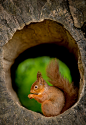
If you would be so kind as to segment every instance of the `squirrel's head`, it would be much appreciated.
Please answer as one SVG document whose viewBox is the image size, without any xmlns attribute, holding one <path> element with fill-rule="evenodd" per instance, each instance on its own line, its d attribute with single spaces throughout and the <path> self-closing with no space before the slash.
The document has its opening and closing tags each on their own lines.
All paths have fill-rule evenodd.
<svg viewBox="0 0 86 125">
<path fill-rule="evenodd" d="M 31 88 L 30 93 L 37 94 L 41 94 L 43 91 L 46 83 L 44 79 L 42 77 L 41 73 L 39 71 L 37 74 L 37 80 L 32 84 Z"/>
</svg>

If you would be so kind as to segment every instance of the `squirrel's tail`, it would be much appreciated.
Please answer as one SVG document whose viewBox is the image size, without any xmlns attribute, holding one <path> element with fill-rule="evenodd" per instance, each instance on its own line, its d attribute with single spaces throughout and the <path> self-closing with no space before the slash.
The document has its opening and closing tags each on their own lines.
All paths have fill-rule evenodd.
<svg viewBox="0 0 86 125">
<path fill-rule="evenodd" d="M 54 84 L 52 85 L 57 87 L 64 92 L 65 98 L 65 105 L 62 110 L 62 112 L 63 112 L 72 106 L 77 100 L 77 97 L 78 93 L 77 95 L 78 89 L 76 88 L 74 88 L 73 83 L 69 83 L 69 81 L 63 78 L 65 77 L 61 76 L 60 72 L 59 71 L 59 65 L 57 60 L 55 59 L 56 60 L 52 60 L 49 64 L 46 70 L 47 74 L 47 75 L 49 78 L 49 82 L 52 84 Z"/>
</svg>

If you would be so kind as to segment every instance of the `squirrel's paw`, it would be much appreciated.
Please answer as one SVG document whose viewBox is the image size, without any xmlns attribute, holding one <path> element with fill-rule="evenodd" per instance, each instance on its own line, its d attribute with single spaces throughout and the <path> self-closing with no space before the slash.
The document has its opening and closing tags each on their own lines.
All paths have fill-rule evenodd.
<svg viewBox="0 0 86 125">
<path fill-rule="evenodd" d="M 29 94 L 28 97 L 30 99 L 32 99 L 33 98 L 33 94 Z"/>
</svg>

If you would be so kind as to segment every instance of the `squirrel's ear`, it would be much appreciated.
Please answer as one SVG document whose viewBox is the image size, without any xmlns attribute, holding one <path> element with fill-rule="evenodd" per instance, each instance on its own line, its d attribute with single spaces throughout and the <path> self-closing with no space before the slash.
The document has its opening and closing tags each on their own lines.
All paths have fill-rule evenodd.
<svg viewBox="0 0 86 125">
<path fill-rule="evenodd" d="M 40 80 L 38 79 L 42 77 L 42 76 L 40 72 L 38 70 L 37 76 L 37 80 Z"/>
<path fill-rule="evenodd" d="M 41 83 L 39 84 L 44 84 L 44 79 L 43 79 L 41 74 L 38 70 L 37 76 L 37 80 Z"/>
</svg>

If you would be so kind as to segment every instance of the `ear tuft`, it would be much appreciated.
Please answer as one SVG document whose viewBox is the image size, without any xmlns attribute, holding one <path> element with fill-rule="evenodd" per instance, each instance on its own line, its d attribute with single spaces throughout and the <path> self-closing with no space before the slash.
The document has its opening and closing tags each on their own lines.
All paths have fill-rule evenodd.
<svg viewBox="0 0 86 125">
<path fill-rule="evenodd" d="M 42 76 L 40 72 L 38 70 L 37 76 L 37 80 L 40 80 L 38 79 L 42 77 Z"/>
<path fill-rule="evenodd" d="M 45 86 L 45 82 L 40 72 L 38 71 L 37 75 L 37 79 L 40 84 L 44 84 Z"/>
</svg>

